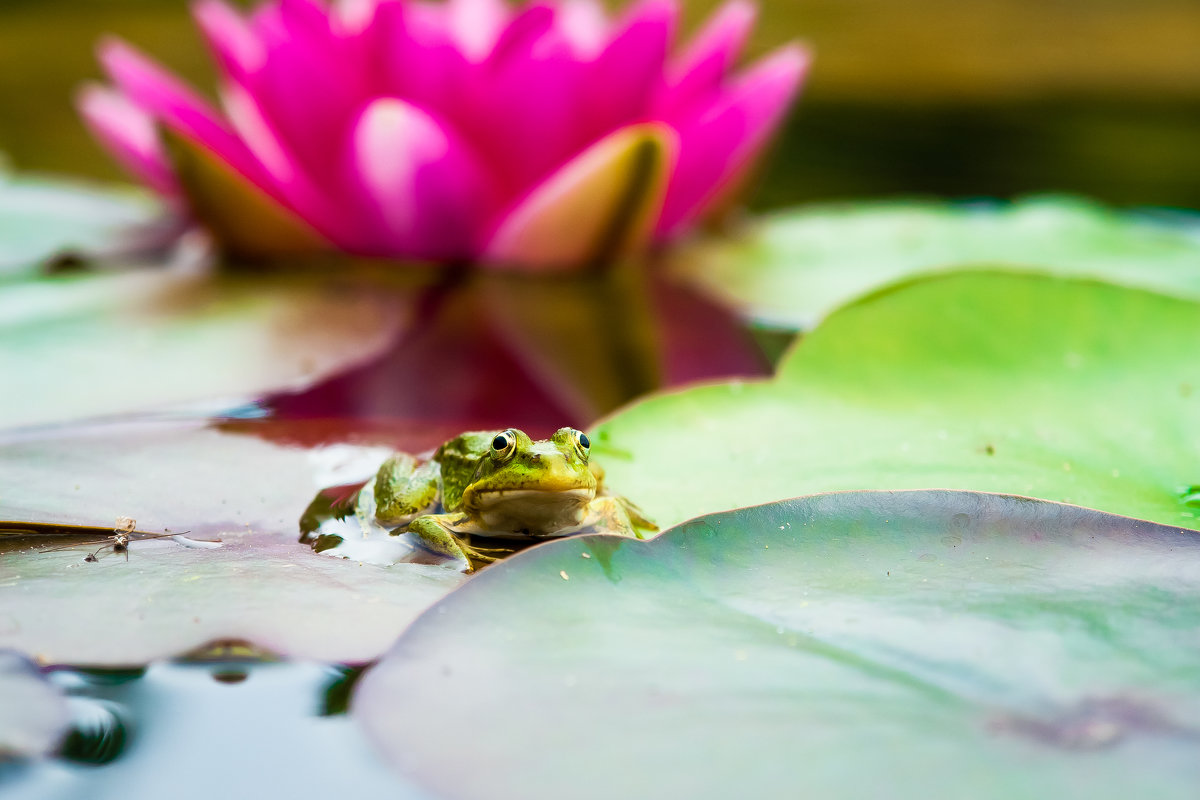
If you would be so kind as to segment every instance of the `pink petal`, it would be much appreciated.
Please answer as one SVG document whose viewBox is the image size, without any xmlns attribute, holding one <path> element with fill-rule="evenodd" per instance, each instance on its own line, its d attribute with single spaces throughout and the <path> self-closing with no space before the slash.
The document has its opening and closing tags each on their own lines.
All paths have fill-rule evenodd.
<svg viewBox="0 0 1200 800">
<path fill-rule="evenodd" d="M 443 6 L 414 2 L 397 2 L 379 6 L 372 29 L 376 39 L 378 67 L 371 67 L 380 82 L 375 91 L 375 96 L 388 95 L 402 97 L 422 107 L 439 112 L 441 116 L 459 122 L 454 112 L 468 105 L 463 94 L 470 85 L 468 63 L 448 33 Z"/>
<path fill-rule="evenodd" d="M 480 234 L 491 210 L 493 193 L 477 160 L 466 144 L 447 124 L 403 100 L 389 98 L 375 101 L 365 109 L 355 126 L 352 143 L 353 169 L 370 208 L 386 235 L 379 245 L 384 254 L 443 259 L 466 258 L 478 251 Z"/>
<path fill-rule="evenodd" d="M 486 159 L 510 197 L 518 195 L 548 175 L 595 138 L 581 136 L 579 108 L 592 100 L 580 91 L 585 69 L 574 57 L 567 42 L 552 27 L 539 36 L 517 38 L 506 44 L 504 59 L 489 62 L 465 74 L 434 106 L 471 137 L 471 142 Z"/>
<path fill-rule="evenodd" d="M 251 25 L 254 39 L 264 43 L 268 57 L 254 70 L 230 73 L 233 80 L 253 96 L 284 146 L 314 179 L 322 182 L 333 180 L 338 171 L 329 154 L 337 151 L 354 116 L 370 96 L 368 84 L 367 54 L 363 48 L 352 47 L 353 40 L 341 39 L 334 35 L 332 23 L 321 7 L 305 0 L 291 0 L 286 4 L 274 3 L 262 6 L 253 15 Z"/>
<path fill-rule="evenodd" d="M 669 67 L 666 87 L 657 113 L 669 118 L 684 112 L 689 106 L 698 101 L 709 99 L 718 91 L 725 76 L 731 70 L 755 23 L 758 8 L 749 0 L 729 0 L 693 39 L 684 51 Z"/>
<path fill-rule="evenodd" d="M 588 71 L 582 93 L 588 99 L 580 111 L 581 124 L 585 138 L 580 146 L 608 133 L 621 125 L 644 119 L 649 115 L 651 102 L 658 90 L 660 78 L 677 23 L 678 9 L 675 0 L 645 0 L 632 8 L 617 27 L 609 42 Z"/>
<path fill-rule="evenodd" d="M 335 187 L 317 185 L 294 157 L 265 116 L 261 107 L 253 96 L 240 85 L 232 84 L 222 88 L 222 98 L 226 111 L 237 132 L 270 177 L 274 195 L 280 199 L 326 237 L 348 248 L 364 237 L 364 222 L 338 208 Z"/>
<path fill-rule="evenodd" d="M 329 9 L 322 0 L 277 0 L 282 16 L 286 24 L 296 33 L 302 32 L 309 35 L 326 36 L 331 32 Z"/>
<path fill-rule="evenodd" d="M 595 0 L 563 0 L 557 7 L 557 18 L 558 28 L 566 40 L 570 42 L 577 56 L 584 60 L 590 60 L 596 57 L 603 49 L 610 37 L 610 26 L 607 13 L 601 4 Z"/>
<path fill-rule="evenodd" d="M 790 46 L 766 58 L 730 85 L 713 104 L 696 110 L 675 125 L 681 140 L 679 164 L 672 180 L 659 226 L 659 234 L 668 236 L 708 210 L 724 191 L 742 177 L 780 124 L 794 97 L 810 62 L 809 53 L 798 46 Z"/>
<path fill-rule="evenodd" d="M 335 31 L 344 36 L 360 35 L 368 31 L 374 23 L 377 17 L 379 7 L 386 3 L 394 3 L 398 0 L 339 0 L 334 7 L 331 19 Z"/>
<path fill-rule="evenodd" d="M 267 56 L 264 45 L 254 34 L 241 14 L 221 0 L 201 0 L 192 7 L 193 15 L 221 67 L 229 74 L 240 77 L 260 70 Z"/>
<path fill-rule="evenodd" d="M 640 249 L 646 243 L 658 217 L 677 146 L 673 132 L 662 124 L 650 123 L 622 128 L 581 154 L 547 179 L 507 215 L 488 245 L 485 256 L 490 261 L 526 270 L 557 270 L 593 266 L 624 253 Z"/>
<path fill-rule="evenodd" d="M 103 87 L 93 85 L 85 87 L 77 96 L 77 106 L 83 118 L 95 136 L 117 159 L 128 170 L 153 189 L 168 195 L 178 195 L 179 188 L 151 117 L 119 93 Z"/>
<path fill-rule="evenodd" d="M 446 5 L 447 20 L 453 37 L 462 52 L 471 63 L 483 63 L 491 53 L 509 19 L 509 12 L 503 0 L 447 0 Z"/>
<path fill-rule="evenodd" d="M 555 10 L 545 5 L 530 5 L 513 19 L 505 28 L 498 39 L 488 61 L 488 70 L 503 69 L 505 65 L 516 59 L 527 57 L 537 43 L 549 32 L 556 22 Z"/>
<path fill-rule="evenodd" d="M 124 95 L 155 118 L 208 150 L 259 185 L 266 185 L 265 177 L 246 147 L 232 132 L 212 107 L 179 81 L 143 55 L 119 40 L 109 40 L 101 44 L 99 55 L 100 61 Z"/>
<path fill-rule="evenodd" d="M 230 84 L 222 89 L 221 95 L 226 115 L 243 142 L 275 182 L 285 184 L 295 179 L 296 166 L 270 124 L 265 118 L 257 101 L 244 87 L 238 84 Z"/>
</svg>

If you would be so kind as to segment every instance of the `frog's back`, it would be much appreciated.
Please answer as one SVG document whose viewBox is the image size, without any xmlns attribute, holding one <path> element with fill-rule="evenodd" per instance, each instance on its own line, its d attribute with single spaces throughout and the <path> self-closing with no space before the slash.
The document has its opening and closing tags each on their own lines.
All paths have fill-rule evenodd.
<svg viewBox="0 0 1200 800">
<path fill-rule="evenodd" d="M 476 431 L 465 433 L 448 441 L 439 448 L 434 457 L 441 467 L 442 483 L 442 504 L 446 510 L 455 511 L 460 509 L 464 490 L 471 482 L 475 474 L 480 459 L 488 450 L 498 431 Z"/>
</svg>

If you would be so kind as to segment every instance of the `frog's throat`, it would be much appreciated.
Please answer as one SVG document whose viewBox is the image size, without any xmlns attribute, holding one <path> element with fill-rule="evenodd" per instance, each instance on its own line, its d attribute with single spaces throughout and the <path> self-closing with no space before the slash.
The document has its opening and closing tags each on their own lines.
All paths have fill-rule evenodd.
<svg viewBox="0 0 1200 800">
<path fill-rule="evenodd" d="M 463 507 L 482 528 L 494 535 L 511 535 L 540 536 L 557 535 L 566 530 L 575 528 L 582 524 L 588 507 L 595 496 L 594 487 L 575 487 L 558 490 L 528 489 L 487 490 L 474 493 Z"/>
<path fill-rule="evenodd" d="M 568 505 L 588 503 L 595 499 L 596 491 L 594 487 L 580 486 L 562 489 L 519 488 L 513 489 L 487 489 L 470 491 L 470 506 L 483 507 L 521 501 Z"/>
</svg>

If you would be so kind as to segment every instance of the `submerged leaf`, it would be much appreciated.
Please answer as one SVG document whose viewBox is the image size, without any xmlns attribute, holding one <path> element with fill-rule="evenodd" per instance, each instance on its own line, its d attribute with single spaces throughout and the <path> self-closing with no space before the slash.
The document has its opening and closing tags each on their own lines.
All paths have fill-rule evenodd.
<svg viewBox="0 0 1200 800">
<path fill-rule="evenodd" d="M 1200 779 L 1200 535 L 1068 506 L 1003 496 L 956 492 L 842 493 L 798 499 L 694 520 L 646 543 L 596 535 L 544 545 L 490 568 L 418 619 L 358 686 L 352 710 L 393 765 L 445 798 L 779 797 L 1012 798 L 1191 798 Z"/>
<path fill-rule="evenodd" d="M 670 268 L 762 321 L 786 328 L 809 328 L 843 303 L 897 280 L 971 265 L 1095 277 L 1119 283 L 1193 296 L 1200 296 L 1200 217 L 1191 230 L 1118 213 L 1080 199 L 1032 198 L 1009 206 L 898 202 L 794 209 L 767 216 L 734 238 L 710 239 L 675 252 Z"/>
<path fill-rule="evenodd" d="M 711 385 L 653 397 L 620 412 L 596 429 L 593 448 L 616 490 L 636 497 L 652 518 L 667 526 L 703 513 L 813 493 L 838 490 L 952 488 L 1020 494 L 1067 502 L 1189 528 L 1200 526 L 1187 489 L 1200 480 L 1200 304 L 1110 285 L 1046 277 L 997 273 L 962 273 L 923 280 L 872 296 L 838 312 L 791 350 L 774 380 Z"/>
</svg>

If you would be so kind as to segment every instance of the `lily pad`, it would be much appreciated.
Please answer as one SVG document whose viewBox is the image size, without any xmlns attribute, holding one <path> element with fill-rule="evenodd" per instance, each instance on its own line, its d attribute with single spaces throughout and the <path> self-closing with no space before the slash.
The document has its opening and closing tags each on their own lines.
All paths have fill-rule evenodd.
<svg viewBox="0 0 1200 800">
<path fill-rule="evenodd" d="M 47 259 L 65 255 L 106 255 L 120 251 L 135 237 L 135 230 L 153 224 L 162 210 L 148 196 L 133 189 L 100 187 L 64 180 L 0 174 L 0 278 L 28 272 Z"/>
<path fill-rule="evenodd" d="M 299 519 L 320 486 L 368 478 L 391 447 L 383 439 L 302 447 L 249 435 L 254 423 L 242 422 L 229 431 L 198 425 L 119 425 L 16 438 L 0 444 L 0 648 L 13 648 L 50 664 L 137 665 L 192 650 L 214 640 L 240 640 L 281 655 L 337 662 L 363 662 L 377 657 L 418 613 L 464 579 L 450 567 L 406 564 L 387 569 L 319 556 L 299 540 Z M 109 539 L 118 516 L 133 518 L 140 534 L 187 533 L 180 539 L 134 537 L 127 554 L 113 552 Z M 75 541 L 75 548 L 50 550 Z"/>
<path fill-rule="evenodd" d="M 57 689 L 47 682 L 34 665 L 13 652 L 0 652 L 0 760 L 42 756 L 53 751 L 66 733 L 70 720 L 66 699 Z"/>
<path fill-rule="evenodd" d="M 959 489 L 1018 494 L 1066 502 L 1188 528 L 1200 528 L 1200 343 L 1200 304 L 1137 290 L 1079 280 L 1003 273 L 962 273 L 916 281 L 878 294 L 840 310 L 798 344 L 783 361 L 776 378 L 761 382 L 734 382 L 689 389 L 646 399 L 602 423 L 593 434 L 593 454 L 603 459 L 612 486 L 641 505 L 664 528 L 700 514 L 818 492 L 864 489 Z"/>
<path fill-rule="evenodd" d="M 896 280 L 973 265 L 1102 278 L 1111 282 L 1200 297 L 1200 216 L 1191 225 L 1162 223 L 1145 216 L 1126 215 L 1081 199 L 1041 197 L 1006 205 L 900 202 L 802 208 L 770 214 L 733 238 L 713 238 L 677 251 L 669 268 L 770 325 L 794 329 L 807 329 L 842 304 Z"/>
<path fill-rule="evenodd" d="M 351 709 L 392 765 L 445 798 L 794 797 L 1191 798 L 1200 779 L 1200 534 L 1067 506 L 1012 497 L 955 492 L 836 493 L 696 519 L 646 543 L 598 535 L 543 545 L 490 568 L 422 616 L 359 685 Z"/>
<path fill-rule="evenodd" d="M 378 356 L 403 326 L 409 310 L 402 295 L 378 287 L 283 276 L 225 277 L 165 269 L 57 277 L 8 285 L 0 295 L 0 373 L 14 389 L 0 396 L 0 426 L 20 426 L 181 406 L 219 410 L 254 399 L 269 390 L 298 389 Z"/>
</svg>

